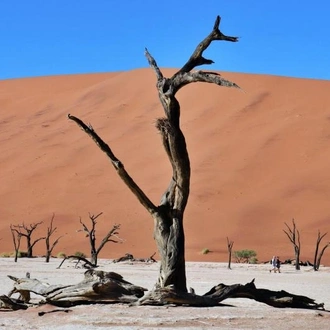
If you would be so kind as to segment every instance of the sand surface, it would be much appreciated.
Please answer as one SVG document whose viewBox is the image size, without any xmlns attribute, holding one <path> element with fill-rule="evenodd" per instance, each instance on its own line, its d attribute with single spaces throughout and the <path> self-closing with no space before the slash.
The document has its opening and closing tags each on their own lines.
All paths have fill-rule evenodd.
<svg viewBox="0 0 330 330">
<path fill-rule="evenodd" d="M 39 311 L 48 311 L 59 308 L 47 305 L 30 308 L 26 311 L 6 312 L 0 312 L 0 329 L 65 329 L 69 330 L 108 329 L 238 329 L 328 329 L 330 322 L 330 313 L 321 311 L 293 309 L 278 309 L 247 299 L 228 299 L 223 302 L 231 304 L 235 307 L 194 308 L 190 307 L 153 307 L 148 306 L 132 307 L 123 304 L 83 306 L 71 307 L 69 313 L 59 312 L 38 316 Z M 245 284 L 255 278 L 256 287 L 274 290 L 285 290 L 291 293 L 308 296 L 319 303 L 324 301 L 326 309 L 330 309 L 330 297 L 329 293 L 330 279 L 330 267 L 322 267 L 319 272 L 315 272 L 308 266 L 297 272 L 292 265 L 283 265 L 281 274 L 269 273 L 269 265 L 232 264 L 232 270 L 228 270 L 225 263 L 198 262 L 187 262 L 187 269 L 188 286 L 193 287 L 197 294 L 202 294 L 218 283 L 232 284 L 239 283 Z M 74 284 L 82 280 L 85 269 L 76 269 L 74 262 L 65 262 L 60 270 L 55 268 L 60 264 L 60 259 L 53 259 L 47 264 L 41 257 L 32 260 L 21 259 L 15 264 L 12 259 L 0 259 L 0 294 L 7 294 L 12 287 L 12 281 L 5 275 L 9 274 L 18 277 L 24 277 L 28 270 L 32 277 L 51 284 Z M 119 263 L 115 264 L 110 260 L 101 260 L 100 265 L 102 270 L 119 272 L 129 282 L 151 289 L 157 279 L 159 264 L 131 263 Z M 41 297 L 33 296 L 33 301 L 37 301 Z"/>
<path fill-rule="evenodd" d="M 171 179 L 171 169 L 154 126 L 155 119 L 163 115 L 155 86 L 155 77 L 152 69 L 141 69 L 125 72 L 0 80 L 0 253 L 14 251 L 9 225 L 44 221 L 35 237 L 44 236 L 51 217 L 55 213 L 54 225 L 58 228 L 57 236 L 64 235 L 53 252 L 70 254 L 81 251 L 89 255 L 88 242 L 81 230 L 80 218 L 89 225 L 88 213 L 104 213 L 98 220 L 97 231 L 99 242 L 114 223 L 121 223 L 120 235 L 124 240 L 124 244 L 108 244 L 101 254 L 102 258 L 117 258 L 128 252 L 139 258 L 151 256 L 156 250 L 152 236 L 153 222 L 149 215 L 121 181 L 107 159 L 84 132 L 66 118 L 68 113 L 79 117 L 91 125 L 111 147 L 131 175 L 156 205 Z M 239 84 L 244 91 L 205 84 L 191 84 L 178 92 L 181 109 L 182 128 L 186 137 L 192 167 L 191 192 L 185 215 L 186 255 L 188 261 L 227 261 L 226 236 L 234 241 L 234 250 L 251 249 L 257 251 L 259 261 L 269 260 L 275 253 L 283 259 L 293 258 L 293 248 L 283 232 L 284 224 L 295 218 L 301 237 L 301 259 L 313 261 L 317 231 L 328 232 L 330 220 L 330 81 L 326 81 L 223 72 L 223 76 Z M 35 245 L 35 255 L 45 254 L 45 245 L 42 241 Z M 330 266 L 330 250 L 324 254 L 323 264 Z M 213 252 L 206 255 L 200 253 L 205 247 Z M 168 76 L 175 71 L 167 69 L 163 73 Z M 321 246 L 330 239 L 326 236 Z"/>
</svg>

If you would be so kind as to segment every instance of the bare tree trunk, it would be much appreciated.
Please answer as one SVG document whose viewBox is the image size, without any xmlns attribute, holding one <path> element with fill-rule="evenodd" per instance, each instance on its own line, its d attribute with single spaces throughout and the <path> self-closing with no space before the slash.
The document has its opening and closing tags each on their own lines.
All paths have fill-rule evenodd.
<svg viewBox="0 0 330 330">
<path fill-rule="evenodd" d="M 160 271 L 156 287 L 161 288 L 171 285 L 179 292 L 187 292 L 185 265 L 185 239 L 183 223 L 183 218 L 189 195 L 190 183 L 190 163 L 185 139 L 180 127 L 180 105 L 175 96 L 178 91 L 186 85 L 195 82 L 206 82 L 228 87 L 238 87 L 236 84 L 222 78 L 219 74 L 211 72 L 195 71 L 191 72 L 195 67 L 206 64 L 212 64 L 213 61 L 202 57 L 203 53 L 213 41 L 222 40 L 234 42 L 239 40 L 235 37 L 226 36 L 219 31 L 220 17 L 218 16 L 211 32 L 197 47 L 185 65 L 170 78 L 165 78 L 154 59 L 146 49 L 145 54 L 150 65 L 155 72 L 157 79 L 157 88 L 160 101 L 164 109 L 165 117 L 157 120 L 156 127 L 160 131 L 164 147 L 172 167 L 172 177 L 168 187 L 161 199 L 159 206 L 153 204 L 124 169 L 124 165 L 117 159 L 110 148 L 97 134 L 92 127 L 85 124 L 79 119 L 69 114 L 68 118 L 77 123 L 95 142 L 108 156 L 119 175 L 129 188 L 148 211 L 154 219 L 154 236 L 161 258 Z"/>
<path fill-rule="evenodd" d="M 53 228 L 53 222 L 55 215 L 54 213 L 51 219 L 49 227 L 47 229 L 47 234 L 45 239 L 46 247 L 46 260 L 44 260 L 48 263 L 50 260 L 51 255 L 54 248 L 55 247 L 62 236 L 58 237 L 51 245 L 50 241 L 50 237 L 56 232 L 57 228 L 58 227 Z"/>
<path fill-rule="evenodd" d="M 14 229 L 12 225 L 10 225 L 10 229 L 11 229 L 12 236 L 15 252 L 14 262 L 17 262 L 21 239 L 22 236 L 19 230 L 15 229 Z"/>
<path fill-rule="evenodd" d="M 320 266 L 322 257 L 325 251 L 328 247 L 330 244 L 330 242 L 329 242 L 324 246 L 320 252 L 321 253 L 318 253 L 319 249 L 319 246 L 322 240 L 327 234 L 328 233 L 326 233 L 322 235 L 321 236 L 320 231 L 318 231 L 318 235 L 316 243 L 315 253 L 314 256 L 314 260 L 313 269 L 316 271 L 318 271 Z"/>
<path fill-rule="evenodd" d="M 291 229 L 287 223 L 285 223 L 287 230 L 283 230 L 284 232 L 287 236 L 292 244 L 294 248 L 295 256 L 295 266 L 296 270 L 300 270 L 300 250 L 301 246 L 300 241 L 300 235 L 299 231 L 296 227 L 296 225 L 294 219 L 292 219 L 292 227 Z"/>
<path fill-rule="evenodd" d="M 232 254 L 232 250 L 234 242 L 233 241 L 229 241 L 228 237 L 227 236 L 227 240 L 228 256 L 228 269 L 231 269 L 231 264 Z"/>
<path fill-rule="evenodd" d="M 326 249 L 330 246 L 330 242 L 328 242 L 322 249 L 318 256 L 316 264 L 317 266 L 317 270 L 319 269 L 321 262 L 321 260 Z"/>
<path fill-rule="evenodd" d="M 31 238 L 30 236 L 26 236 L 27 248 L 27 258 L 32 258 L 33 256 L 33 248 L 31 242 Z"/>
</svg>

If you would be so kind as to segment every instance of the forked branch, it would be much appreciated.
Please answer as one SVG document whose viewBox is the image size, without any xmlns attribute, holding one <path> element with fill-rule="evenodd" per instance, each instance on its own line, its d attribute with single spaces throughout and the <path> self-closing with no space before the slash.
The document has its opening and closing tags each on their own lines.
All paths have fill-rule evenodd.
<svg viewBox="0 0 330 330">
<path fill-rule="evenodd" d="M 185 73 L 175 75 L 172 79 L 172 88 L 173 92 L 176 92 L 181 88 L 190 83 L 199 82 L 213 83 L 219 86 L 240 88 L 237 84 L 226 79 L 222 78 L 220 74 L 213 72 L 206 72 L 202 71 L 198 71 Z"/>
<path fill-rule="evenodd" d="M 214 63 L 214 61 L 209 59 L 205 59 L 202 55 L 204 51 L 208 48 L 212 41 L 219 40 L 234 42 L 238 42 L 238 37 L 227 36 L 222 33 L 219 29 L 221 19 L 219 15 L 218 15 L 215 22 L 212 32 L 198 45 L 188 61 L 178 72 L 179 73 L 185 72 L 189 72 L 197 66 Z"/>
<path fill-rule="evenodd" d="M 123 164 L 115 156 L 108 144 L 105 143 L 98 135 L 90 125 L 88 126 L 81 120 L 78 118 L 69 114 L 68 113 L 68 118 L 76 123 L 81 129 L 87 133 L 101 150 L 107 155 L 118 174 L 127 186 L 133 193 L 137 197 L 140 202 L 148 211 L 148 212 L 152 214 L 156 212 L 156 207 L 139 187 L 130 176 L 125 169 Z"/>
</svg>

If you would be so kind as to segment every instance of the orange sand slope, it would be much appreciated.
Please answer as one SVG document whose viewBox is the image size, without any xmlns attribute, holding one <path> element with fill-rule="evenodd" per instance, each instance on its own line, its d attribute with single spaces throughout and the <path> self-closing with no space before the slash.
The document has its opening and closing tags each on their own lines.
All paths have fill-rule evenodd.
<svg viewBox="0 0 330 330">
<path fill-rule="evenodd" d="M 0 253 L 14 251 L 9 228 L 10 224 L 44 222 L 36 234 L 44 236 L 53 212 L 58 232 L 53 238 L 64 234 L 53 254 L 61 251 L 70 254 L 80 250 L 89 255 L 88 241 L 81 231 L 80 219 L 90 226 L 88 215 L 103 212 L 97 223 L 97 235 L 99 242 L 114 223 L 121 223 L 120 235 L 124 240 L 123 244 L 108 244 L 99 257 L 117 258 L 127 252 L 139 257 L 147 257 L 157 250 L 152 236 L 153 220 L 121 181 L 104 154 L 98 149 L 92 140 L 66 117 L 70 113 L 91 124 L 101 137 L 108 143 L 134 179 L 154 203 L 158 202 L 171 177 L 171 168 L 154 125 L 155 119 L 163 115 L 155 86 L 155 77 L 151 68 L 126 72 L 19 79 L 0 81 L 0 162 L 1 166 L 0 205 Z M 191 84 L 177 93 L 181 106 L 182 127 L 186 137 L 192 166 L 191 193 L 185 216 L 186 248 L 187 260 L 227 261 L 226 236 L 234 241 L 234 249 L 256 249 L 260 261 L 268 260 L 275 253 L 283 259 L 293 257 L 293 248 L 284 233 L 285 225 L 295 219 L 301 235 L 301 259 L 313 261 L 317 232 L 326 233 L 330 227 L 330 81 L 323 81 L 260 75 L 224 73 L 224 77 L 240 85 L 243 91 L 206 84 Z M 35 254 L 43 254 L 46 248 L 43 241 L 35 246 Z M 330 247 L 324 256 L 323 263 L 330 266 Z M 213 252 L 202 256 L 202 248 L 207 248 Z M 323 246 L 330 238 L 330 234 L 324 238 Z M 169 76 L 174 70 L 164 70 Z"/>
</svg>

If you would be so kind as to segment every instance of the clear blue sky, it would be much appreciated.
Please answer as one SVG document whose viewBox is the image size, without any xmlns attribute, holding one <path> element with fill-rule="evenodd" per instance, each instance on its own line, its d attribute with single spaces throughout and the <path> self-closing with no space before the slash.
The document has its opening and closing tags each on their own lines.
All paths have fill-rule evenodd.
<svg viewBox="0 0 330 330">
<path fill-rule="evenodd" d="M 203 0 L 169 0 L 163 1 L 149 0 L 0 0 L 0 40 L 1 44 L 0 59 L 0 79 L 61 74 L 119 71 L 147 67 L 147 63 L 143 53 L 146 46 L 161 67 L 182 67 L 198 43 L 211 31 L 217 14 L 222 17 L 220 28 L 224 34 L 241 37 L 239 43 L 216 42 L 205 52 L 205 56 L 214 60 L 215 64 L 206 68 L 215 70 L 257 73 L 323 79 L 330 79 L 330 0 L 279 0 L 275 1 L 259 0 Z"/>
</svg>

